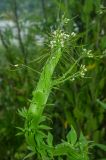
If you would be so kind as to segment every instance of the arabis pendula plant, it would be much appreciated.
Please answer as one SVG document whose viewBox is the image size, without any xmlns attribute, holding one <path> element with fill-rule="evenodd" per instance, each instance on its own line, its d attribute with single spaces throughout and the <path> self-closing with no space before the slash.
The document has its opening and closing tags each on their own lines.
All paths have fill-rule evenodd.
<svg viewBox="0 0 106 160">
<path fill-rule="evenodd" d="M 64 156 L 64 155 L 70 160 L 88 160 L 88 154 L 87 150 L 88 142 L 84 141 L 84 137 L 81 133 L 79 140 L 76 133 L 76 132 L 72 126 L 71 127 L 71 131 L 67 134 L 66 139 L 67 140 L 62 141 L 62 143 L 54 145 L 53 142 L 53 137 L 51 133 L 50 132 L 50 127 L 44 124 L 44 120 L 45 122 L 47 117 L 46 118 L 43 114 L 44 109 L 46 106 L 49 96 L 54 85 L 58 85 L 61 83 L 65 82 L 66 80 L 70 80 L 72 81 L 79 77 L 84 77 L 87 70 L 85 66 L 86 65 L 81 65 L 80 70 L 79 70 L 74 73 L 73 72 L 74 67 L 77 65 L 81 58 L 80 58 L 74 62 L 66 72 L 59 78 L 54 80 L 52 77 L 55 69 L 61 58 L 64 53 L 62 48 L 66 47 L 65 44 L 66 41 L 71 39 L 71 36 L 76 36 L 73 32 L 70 37 L 69 34 L 65 33 L 63 29 L 62 28 L 58 28 L 57 30 L 52 33 L 52 39 L 50 42 L 51 50 L 51 54 L 47 61 L 46 62 L 43 68 L 38 82 L 36 88 L 33 92 L 33 96 L 28 110 L 24 108 L 20 111 L 19 112 L 21 116 L 25 118 L 25 124 L 23 129 L 20 130 L 23 131 L 23 132 L 25 136 L 28 147 L 30 149 L 31 153 L 27 156 L 25 157 L 29 157 L 33 155 L 36 155 L 39 160 L 51 160 L 56 159 L 53 157 L 57 157 L 59 159 L 60 156 Z M 82 138 L 84 142 L 85 143 L 82 143 Z M 82 150 L 80 148 L 81 146 Z"/>
</svg>

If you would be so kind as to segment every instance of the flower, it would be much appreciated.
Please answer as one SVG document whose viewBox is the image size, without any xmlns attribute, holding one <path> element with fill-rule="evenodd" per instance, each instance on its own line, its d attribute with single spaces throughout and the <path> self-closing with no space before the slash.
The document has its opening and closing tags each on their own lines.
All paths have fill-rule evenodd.
<svg viewBox="0 0 106 160">
<path fill-rule="evenodd" d="M 83 52 L 82 53 L 88 57 L 91 58 L 93 58 L 92 50 L 88 50 L 85 48 L 83 48 Z"/>
<path fill-rule="evenodd" d="M 15 63 L 14 67 L 18 67 L 20 65 L 16 64 Z"/>
<path fill-rule="evenodd" d="M 75 37 L 76 35 L 75 31 L 74 33 L 73 31 L 71 34 L 72 37 Z"/>
<path fill-rule="evenodd" d="M 71 19 L 65 18 L 64 21 L 65 24 L 67 24 L 70 20 Z"/>
<path fill-rule="evenodd" d="M 86 66 L 81 64 L 80 69 L 80 75 L 83 79 L 85 75 L 85 73 L 87 70 L 87 68 L 85 67 Z"/>
<path fill-rule="evenodd" d="M 93 57 L 92 50 L 88 50 L 90 51 L 87 51 L 87 55 L 90 59 L 91 58 Z"/>
<path fill-rule="evenodd" d="M 62 15 L 62 23 L 66 24 L 71 20 L 67 18 L 66 19 L 65 15 Z"/>
<path fill-rule="evenodd" d="M 66 39 L 67 40 L 70 36 L 66 33 L 63 32 L 63 30 L 59 30 L 59 29 L 55 31 L 52 33 L 52 38 L 54 39 L 50 41 L 50 45 L 52 49 L 53 48 L 57 46 L 61 46 L 63 49 L 64 45 Z"/>
<path fill-rule="evenodd" d="M 75 80 L 74 76 L 71 80 L 73 82 Z"/>
</svg>

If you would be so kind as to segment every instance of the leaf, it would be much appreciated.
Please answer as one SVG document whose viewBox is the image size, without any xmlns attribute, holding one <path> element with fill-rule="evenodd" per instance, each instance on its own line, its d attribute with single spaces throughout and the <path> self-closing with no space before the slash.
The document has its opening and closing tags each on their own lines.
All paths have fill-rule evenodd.
<svg viewBox="0 0 106 160">
<path fill-rule="evenodd" d="M 45 116 L 41 116 L 39 122 L 39 123 L 43 122 L 48 118 Z"/>
<path fill-rule="evenodd" d="M 24 129 L 20 127 L 15 127 L 18 129 L 22 131 L 22 132 L 26 131 Z"/>
<path fill-rule="evenodd" d="M 21 131 L 17 133 L 16 136 L 19 136 L 24 134 L 25 130 L 24 129 L 20 127 L 15 127 L 19 130 Z"/>
<path fill-rule="evenodd" d="M 26 118 L 28 113 L 27 109 L 25 107 L 21 109 L 18 109 L 18 114 L 24 118 Z"/>
<path fill-rule="evenodd" d="M 24 160 L 31 157 L 35 155 L 35 152 L 32 152 L 30 153 L 26 156 L 25 156 L 23 160 Z"/>
<path fill-rule="evenodd" d="M 52 129 L 48 126 L 44 125 L 39 125 L 38 129 L 39 128 L 40 129 L 49 130 Z"/>
<path fill-rule="evenodd" d="M 53 144 L 53 136 L 49 131 L 48 133 L 47 142 L 49 146 L 52 146 Z"/>
<path fill-rule="evenodd" d="M 64 144 L 63 146 L 63 143 L 56 145 L 54 152 L 54 155 L 57 156 L 66 155 L 67 153 L 67 146 L 66 148 Z"/>
<path fill-rule="evenodd" d="M 69 130 L 69 134 L 68 132 L 66 139 L 67 137 L 68 142 L 74 145 L 76 143 L 77 139 L 77 135 L 75 130 L 72 125 L 71 130 L 70 132 Z"/>
<path fill-rule="evenodd" d="M 102 102 L 98 99 L 97 100 L 97 101 L 103 109 L 106 109 L 106 104 Z"/>
<path fill-rule="evenodd" d="M 38 133 L 39 134 L 43 137 L 41 138 L 46 138 L 47 136 L 45 133 L 39 130 L 37 131 Z"/>
<path fill-rule="evenodd" d="M 99 147 L 101 150 L 106 151 L 106 145 L 102 144 L 95 144 L 95 146 Z"/>
<path fill-rule="evenodd" d="M 79 146 L 82 152 L 83 152 L 85 147 L 88 146 L 88 142 L 84 136 L 82 132 L 80 133 L 79 142 Z"/>
<path fill-rule="evenodd" d="M 15 135 L 18 136 L 23 135 L 23 132 L 19 132 Z"/>
<path fill-rule="evenodd" d="M 87 0 L 85 1 L 84 10 L 84 14 L 88 14 L 86 15 L 90 14 L 91 10 L 92 12 L 93 6 L 93 1 L 91 0 Z"/>
<path fill-rule="evenodd" d="M 67 155 L 69 156 L 71 160 L 83 160 L 82 156 L 75 150 L 73 149 L 71 145 L 66 142 L 56 145 L 54 152 L 54 156 L 58 156 Z"/>
</svg>

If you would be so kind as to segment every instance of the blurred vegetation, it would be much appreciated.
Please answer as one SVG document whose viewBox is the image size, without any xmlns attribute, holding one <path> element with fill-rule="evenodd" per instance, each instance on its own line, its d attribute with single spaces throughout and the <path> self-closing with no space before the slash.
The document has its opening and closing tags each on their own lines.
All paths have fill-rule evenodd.
<svg viewBox="0 0 106 160">
<path fill-rule="evenodd" d="M 33 88 L 36 88 L 36 83 L 39 77 L 39 73 L 49 54 L 48 49 L 48 45 L 49 34 L 58 24 L 58 17 L 65 13 L 66 17 L 70 19 L 67 29 L 69 33 L 74 32 L 81 35 L 81 37 L 76 45 L 81 45 L 92 50 L 96 54 L 106 53 L 106 1 L 98 0 L 92 1 L 94 0 L 62 0 L 60 4 L 60 0 L 41 0 L 37 1 L 29 0 L 7 0 L 0 2 L 0 78 L 0 160 L 18 160 L 23 159 L 27 152 L 27 147 L 23 136 L 16 136 L 17 132 L 16 126 L 23 126 L 22 120 L 17 113 L 17 109 L 24 107 L 28 108 L 32 94 Z M 75 80 L 73 83 L 69 81 L 67 82 L 58 89 L 53 91 L 50 96 L 48 104 L 54 104 L 46 107 L 46 112 L 51 118 L 53 122 L 52 126 L 53 128 L 52 132 L 53 132 L 55 138 L 55 142 L 58 142 L 65 137 L 66 133 L 68 132 L 71 125 L 75 128 L 78 134 L 82 131 L 87 139 L 96 143 L 104 144 L 104 146 L 98 148 L 94 147 L 89 159 L 106 159 L 106 104 L 106 58 L 105 56 L 99 60 L 86 60 L 88 72 L 87 77 L 91 77 L 80 80 Z M 64 66 L 59 65 L 57 73 L 64 71 Z M 75 56 L 74 49 L 68 53 Z M 1 23 L 6 23 L 5 28 Z M 12 24 L 9 24 L 11 20 Z"/>
</svg>

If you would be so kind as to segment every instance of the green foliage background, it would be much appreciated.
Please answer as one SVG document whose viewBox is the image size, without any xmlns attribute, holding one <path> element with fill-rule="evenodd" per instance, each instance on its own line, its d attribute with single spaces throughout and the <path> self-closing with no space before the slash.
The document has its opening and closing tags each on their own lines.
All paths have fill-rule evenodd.
<svg viewBox="0 0 106 160">
<path fill-rule="evenodd" d="M 94 54 L 102 54 L 106 48 L 106 9 L 105 11 L 106 1 L 98 0 L 64 0 L 60 2 L 59 0 L 41 0 L 37 1 L 25 0 L 23 2 L 19 0 L 16 4 L 14 0 L 7 0 L 0 2 L 0 20 L 11 20 L 15 22 L 16 33 L 15 37 L 11 27 L 7 26 L 5 30 L 1 30 L 0 35 L 1 40 L 0 47 L 0 160 L 20 160 L 26 155 L 27 151 L 24 137 L 20 136 L 16 136 L 17 132 L 16 126 L 23 126 L 22 120 L 17 113 L 17 109 L 24 107 L 28 108 L 32 92 L 39 78 L 38 70 L 40 72 L 42 67 L 46 60 L 49 54 L 47 46 L 49 34 L 54 27 L 55 29 L 58 24 L 58 15 L 60 16 L 65 13 L 65 14 L 70 20 L 67 30 L 71 33 L 73 31 L 81 35 L 80 39 L 77 43 L 77 45 L 82 45 L 93 50 Z M 81 80 L 77 80 L 73 82 L 68 81 L 58 89 L 53 91 L 50 96 L 48 104 L 54 104 L 46 106 L 46 113 L 52 120 L 51 128 L 53 127 L 52 133 L 54 134 L 55 140 L 56 143 L 65 138 L 66 135 L 71 125 L 76 129 L 78 136 L 81 130 L 82 130 L 86 138 L 97 143 L 106 144 L 106 111 L 100 101 L 106 104 L 106 59 L 105 57 L 99 60 L 87 60 L 88 77 L 92 77 Z M 90 155 L 92 159 L 106 159 L 106 146 L 102 150 L 95 147 Z M 57 71 L 56 76 L 62 72 L 64 72 L 64 66 L 59 65 Z M 44 44 L 39 46 L 38 42 L 39 36 L 44 38 Z M 24 31 L 27 26 L 27 34 L 22 37 L 21 31 Z M 74 49 L 68 53 L 74 55 Z M 17 43 L 14 43 L 14 37 L 17 39 Z M 13 66 L 17 64 L 20 66 Z M 67 61 L 63 62 L 67 64 Z M 100 100 L 98 104 L 98 99 Z"/>
</svg>

